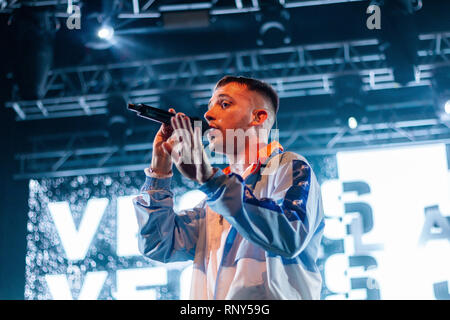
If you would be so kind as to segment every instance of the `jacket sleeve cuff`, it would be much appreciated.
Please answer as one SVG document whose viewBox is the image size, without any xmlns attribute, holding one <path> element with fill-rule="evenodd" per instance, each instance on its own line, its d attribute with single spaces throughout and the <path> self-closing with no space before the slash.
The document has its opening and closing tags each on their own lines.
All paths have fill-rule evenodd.
<svg viewBox="0 0 450 320">
<path fill-rule="evenodd" d="M 146 179 L 144 184 L 141 189 L 141 191 L 156 190 L 161 190 L 161 189 L 170 191 L 170 187 L 172 178 L 171 177 L 163 178 L 158 178 L 146 176 Z"/>
<path fill-rule="evenodd" d="M 214 175 L 207 181 L 200 186 L 199 190 L 205 193 L 209 199 L 213 198 L 215 193 L 220 187 L 226 179 L 227 175 L 222 172 L 222 170 L 218 169 Z"/>
</svg>

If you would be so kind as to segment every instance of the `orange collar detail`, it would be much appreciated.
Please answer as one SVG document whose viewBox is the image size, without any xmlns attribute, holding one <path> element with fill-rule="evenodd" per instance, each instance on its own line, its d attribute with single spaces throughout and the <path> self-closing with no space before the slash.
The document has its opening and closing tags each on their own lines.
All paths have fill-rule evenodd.
<svg viewBox="0 0 450 320">
<path fill-rule="evenodd" d="M 251 174 L 252 174 L 258 171 L 263 163 L 268 159 L 275 149 L 280 149 L 282 152 L 284 149 L 281 144 L 277 141 L 272 141 L 271 143 L 261 148 L 258 152 L 258 162 L 252 165 L 252 167 Z M 231 173 L 230 165 L 222 170 L 223 173 L 227 175 Z"/>
</svg>

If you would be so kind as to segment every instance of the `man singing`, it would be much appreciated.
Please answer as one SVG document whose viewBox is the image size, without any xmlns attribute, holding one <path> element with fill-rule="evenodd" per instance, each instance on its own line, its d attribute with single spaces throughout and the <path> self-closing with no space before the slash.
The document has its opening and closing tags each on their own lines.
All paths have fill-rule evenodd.
<svg viewBox="0 0 450 320">
<path fill-rule="evenodd" d="M 315 174 L 305 158 L 295 153 L 284 151 L 282 146 L 275 141 L 268 143 L 268 133 L 275 121 L 279 103 L 278 96 L 271 86 L 256 79 L 226 76 L 217 83 L 204 117 L 212 129 L 208 132 L 209 148 L 217 153 L 225 154 L 230 166 L 222 170 L 212 167 L 202 144 L 201 132 L 198 127 L 193 128 L 188 118 L 179 112 L 172 118 L 171 125 L 162 125 L 154 139 L 151 166 L 145 170 L 147 177 L 140 196 L 133 199 L 139 226 L 139 248 L 145 257 L 165 263 L 179 261 L 193 260 L 193 270 L 190 299 L 320 299 L 321 277 L 316 263 L 324 227 L 324 216 L 320 189 Z M 193 209 L 175 213 L 173 209 L 173 197 L 170 187 L 173 162 L 183 176 L 200 183 L 200 188 L 207 196 L 206 200 Z"/>
</svg>

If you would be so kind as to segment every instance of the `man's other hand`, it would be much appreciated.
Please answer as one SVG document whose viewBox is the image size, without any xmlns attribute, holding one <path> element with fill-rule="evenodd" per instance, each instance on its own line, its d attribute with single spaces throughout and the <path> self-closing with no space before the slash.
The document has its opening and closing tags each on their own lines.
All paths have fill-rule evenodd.
<svg viewBox="0 0 450 320">
<path fill-rule="evenodd" d="M 175 143 L 165 143 L 164 145 L 166 152 L 170 154 L 172 159 L 180 173 L 189 179 L 202 184 L 212 177 L 215 171 L 210 164 L 202 143 L 202 135 L 200 127 L 195 127 L 195 131 L 193 128 L 189 118 L 185 115 L 181 113 L 177 113 L 176 116 L 171 118 L 171 125 L 174 130 L 173 134 Z"/>
</svg>

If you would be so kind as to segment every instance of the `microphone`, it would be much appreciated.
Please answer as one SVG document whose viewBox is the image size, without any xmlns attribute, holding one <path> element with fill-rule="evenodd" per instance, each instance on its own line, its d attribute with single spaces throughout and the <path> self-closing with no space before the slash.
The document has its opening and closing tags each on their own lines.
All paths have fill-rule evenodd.
<svg viewBox="0 0 450 320">
<path fill-rule="evenodd" d="M 171 119 L 175 114 L 161 109 L 143 104 L 134 104 L 128 103 L 128 109 L 137 113 L 138 116 L 160 123 L 164 123 L 170 125 L 171 125 Z M 202 119 L 195 117 L 189 118 L 194 129 L 194 122 L 201 122 L 201 129 L 203 134 L 209 129 L 211 129 L 206 121 Z"/>
</svg>

